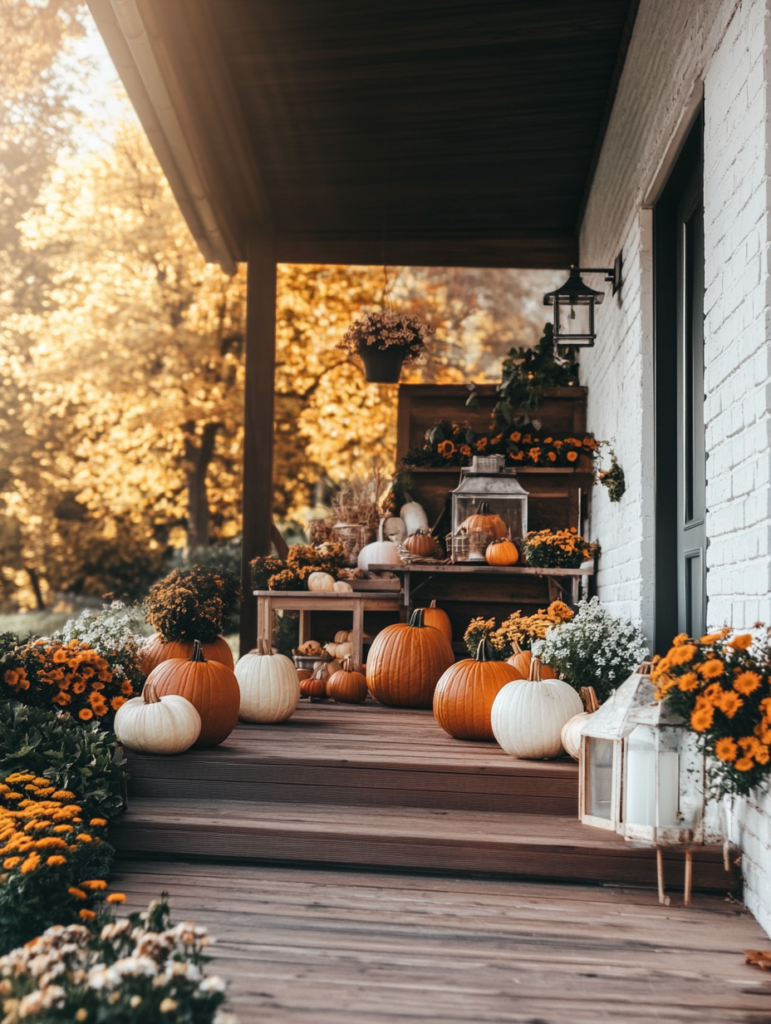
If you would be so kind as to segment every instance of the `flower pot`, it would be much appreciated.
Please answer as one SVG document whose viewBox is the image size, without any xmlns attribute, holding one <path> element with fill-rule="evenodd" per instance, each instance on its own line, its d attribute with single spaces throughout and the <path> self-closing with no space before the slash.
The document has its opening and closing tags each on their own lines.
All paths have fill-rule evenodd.
<svg viewBox="0 0 771 1024">
<path fill-rule="evenodd" d="M 373 383 L 398 383 L 404 358 L 404 348 L 394 345 L 382 350 L 370 345 L 361 345 L 359 350 L 364 366 L 366 381 Z"/>
</svg>

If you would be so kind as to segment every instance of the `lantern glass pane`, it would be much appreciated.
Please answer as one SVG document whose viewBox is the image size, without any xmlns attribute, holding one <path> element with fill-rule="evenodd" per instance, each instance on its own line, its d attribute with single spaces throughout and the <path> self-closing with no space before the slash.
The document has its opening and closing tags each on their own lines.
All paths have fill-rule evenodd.
<svg viewBox="0 0 771 1024">
<path fill-rule="evenodd" d="M 679 758 L 676 737 L 666 735 L 670 731 L 657 730 L 647 725 L 639 725 L 627 736 L 626 749 L 626 763 L 624 777 L 624 821 L 631 825 L 667 827 L 676 827 L 678 823 L 679 793 Z M 658 776 L 658 794 L 655 788 Z"/>
<path fill-rule="evenodd" d="M 555 309 L 555 336 L 558 343 L 561 339 L 576 336 L 584 338 L 593 336 L 593 310 L 591 301 L 584 300 L 578 303 L 564 304 L 560 302 L 559 307 Z"/>
<path fill-rule="evenodd" d="M 612 793 L 614 744 L 612 740 L 587 737 L 586 741 L 587 755 L 586 802 L 588 815 L 612 821 Z"/>
</svg>

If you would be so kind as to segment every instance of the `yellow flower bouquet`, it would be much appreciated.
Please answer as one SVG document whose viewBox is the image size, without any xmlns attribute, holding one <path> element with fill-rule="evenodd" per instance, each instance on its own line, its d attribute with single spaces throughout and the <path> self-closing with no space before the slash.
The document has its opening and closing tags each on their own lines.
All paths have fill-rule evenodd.
<svg viewBox="0 0 771 1024">
<path fill-rule="evenodd" d="M 665 657 L 655 660 L 652 675 L 658 699 L 667 701 L 701 738 L 702 748 L 709 755 L 713 789 L 717 794 L 730 793 L 745 795 L 765 780 L 771 770 L 771 693 L 768 650 L 760 644 L 755 644 L 751 633 L 730 637 L 732 630 L 728 627 L 694 640 L 685 634 L 677 635 Z"/>
</svg>

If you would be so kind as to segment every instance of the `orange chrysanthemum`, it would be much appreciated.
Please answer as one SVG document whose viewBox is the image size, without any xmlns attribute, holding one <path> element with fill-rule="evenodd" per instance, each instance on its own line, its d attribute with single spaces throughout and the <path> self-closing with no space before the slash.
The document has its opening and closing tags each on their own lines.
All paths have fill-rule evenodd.
<svg viewBox="0 0 771 1024">
<path fill-rule="evenodd" d="M 735 693 L 731 691 L 726 691 L 714 702 L 729 719 L 733 718 L 743 705 L 743 700 Z"/>
<path fill-rule="evenodd" d="M 699 707 L 692 712 L 691 717 L 691 724 L 693 729 L 697 732 L 703 732 L 712 725 L 714 717 L 714 711 L 712 707 Z"/>
<path fill-rule="evenodd" d="M 687 692 L 697 689 L 700 684 L 699 678 L 695 672 L 691 671 L 681 676 L 676 680 L 678 688 L 682 691 Z"/>
<path fill-rule="evenodd" d="M 697 670 L 704 679 L 713 679 L 717 678 L 723 674 L 725 670 L 723 662 L 718 659 L 709 659 L 697 667 Z"/>
<path fill-rule="evenodd" d="M 761 675 L 755 672 L 749 671 L 745 671 L 739 673 L 734 680 L 733 686 L 736 691 L 744 695 L 750 695 L 760 687 L 762 680 Z"/>
<path fill-rule="evenodd" d="M 718 740 L 715 745 L 715 754 L 718 759 L 724 762 L 734 762 L 738 755 L 738 748 L 735 742 L 729 737 L 725 737 Z"/>
<path fill-rule="evenodd" d="M 728 646 L 736 650 L 747 650 L 752 645 L 753 639 L 751 634 L 743 634 L 733 638 L 733 639 L 728 642 Z"/>
</svg>

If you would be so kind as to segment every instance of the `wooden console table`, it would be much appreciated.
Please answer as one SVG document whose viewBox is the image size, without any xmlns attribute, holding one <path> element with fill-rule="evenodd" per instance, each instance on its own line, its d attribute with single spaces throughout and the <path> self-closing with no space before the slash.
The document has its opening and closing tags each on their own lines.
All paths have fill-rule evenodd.
<svg viewBox="0 0 771 1024">
<path fill-rule="evenodd" d="M 312 611 L 350 611 L 353 617 L 353 658 L 359 666 L 363 661 L 364 613 L 368 611 L 402 611 L 401 594 L 397 591 L 383 592 L 367 591 L 340 593 L 329 592 L 286 591 L 269 591 L 255 590 L 254 594 L 257 598 L 257 637 L 272 642 L 274 610 L 300 611 L 299 645 L 310 639 L 310 616 Z"/>
</svg>

